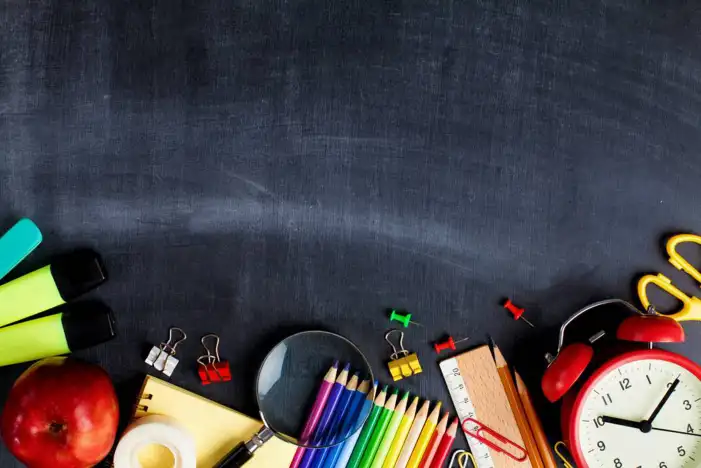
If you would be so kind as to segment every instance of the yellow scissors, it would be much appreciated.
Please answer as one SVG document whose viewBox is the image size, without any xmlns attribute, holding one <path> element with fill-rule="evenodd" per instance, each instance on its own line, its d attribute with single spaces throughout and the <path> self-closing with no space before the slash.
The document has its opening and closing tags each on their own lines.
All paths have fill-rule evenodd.
<svg viewBox="0 0 701 468">
<path fill-rule="evenodd" d="M 701 299 L 694 296 L 689 296 L 673 285 L 670 279 L 660 273 L 656 275 L 646 275 L 641 278 L 638 283 L 638 295 L 643 306 L 647 310 L 651 305 L 647 295 L 648 286 L 652 284 L 655 285 L 664 291 L 682 302 L 682 309 L 676 312 L 664 315 L 670 317 L 679 322 L 692 320 L 701 321 Z M 694 267 L 683 257 L 676 250 L 678 245 L 683 243 L 690 242 L 701 245 L 701 236 L 690 234 L 681 234 L 672 237 L 666 244 L 666 249 L 669 256 L 669 262 L 678 269 L 693 277 L 696 282 L 701 286 L 701 273 Z"/>
</svg>

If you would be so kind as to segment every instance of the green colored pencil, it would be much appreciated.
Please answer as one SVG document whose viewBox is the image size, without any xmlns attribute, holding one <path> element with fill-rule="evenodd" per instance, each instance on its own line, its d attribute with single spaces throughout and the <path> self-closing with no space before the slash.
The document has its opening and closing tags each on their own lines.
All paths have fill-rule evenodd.
<svg viewBox="0 0 701 468">
<path fill-rule="evenodd" d="M 356 442 L 355 447 L 345 468 L 358 468 L 364 453 L 375 427 L 384 408 L 386 400 L 386 394 L 388 386 L 386 386 L 379 394 L 375 400 L 370 414 Z"/>
<path fill-rule="evenodd" d="M 394 412 L 398 396 L 398 390 L 396 389 L 388 399 L 382 411 L 372 435 L 371 436 L 359 466 L 361 468 L 370 468 L 371 465 L 381 443 L 392 416 Z"/>
<path fill-rule="evenodd" d="M 408 391 L 396 406 L 382 438 L 373 459 L 371 467 L 374 468 L 382 468 L 385 460 L 388 454 L 394 438 L 396 434 L 401 421 L 406 411 L 408 402 L 409 392 Z"/>
</svg>

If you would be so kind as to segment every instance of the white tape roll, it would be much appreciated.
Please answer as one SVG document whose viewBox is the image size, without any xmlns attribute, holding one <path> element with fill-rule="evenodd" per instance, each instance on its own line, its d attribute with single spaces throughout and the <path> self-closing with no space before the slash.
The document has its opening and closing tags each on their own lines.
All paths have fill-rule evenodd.
<svg viewBox="0 0 701 468">
<path fill-rule="evenodd" d="M 174 461 L 174 468 L 196 468 L 196 454 L 194 440 L 187 430 L 174 419 L 159 415 L 150 415 L 137 420 L 128 427 L 119 442 L 113 460 L 115 468 L 141 468 L 138 456 L 140 450 L 149 445 L 155 444 L 164 446 L 172 453 Z"/>
</svg>

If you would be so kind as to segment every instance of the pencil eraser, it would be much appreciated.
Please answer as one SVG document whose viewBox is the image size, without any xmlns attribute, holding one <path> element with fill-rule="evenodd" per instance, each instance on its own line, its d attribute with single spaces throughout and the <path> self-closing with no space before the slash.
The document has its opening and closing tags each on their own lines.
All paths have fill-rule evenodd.
<svg viewBox="0 0 701 468">
<path fill-rule="evenodd" d="M 0 238 L 0 280 L 32 252 L 42 241 L 42 235 L 37 225 L 26 217 L 20 220 Z"/>
</svg>

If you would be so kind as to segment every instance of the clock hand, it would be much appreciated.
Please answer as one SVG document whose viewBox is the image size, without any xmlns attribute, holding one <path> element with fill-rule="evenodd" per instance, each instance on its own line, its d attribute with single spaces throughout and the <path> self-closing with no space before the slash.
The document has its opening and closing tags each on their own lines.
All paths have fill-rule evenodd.
<svg viewBox="0 0 701 468">
<path fill-rule="evenodd" d="M 616 425 L 628 427 L 640 430 L 642 430 L 643 421 L 636 422 L 634 421 L 608 416 L 602 416 L 602 420 L 606 423 L 610 423 Z"/>
<path fill-rule="evenodd" d="M 701 437 L 701 434 L 691 433 L 686 432 L 682 431 L 673 430 L 669 429 L 665 429 L 656 427 L 652 427 L 652 430 L 668 432 L 673 433 L 686 435 L 698 437 Z"/>
<path fill-rule="evenodd" d="M 678 376 L 671 385 L 656 408 L 653 411 L 651 415 L 645 422 L 650 426 L 654 420 L 657 416 L 672 394 L 675 389 L 680 382 Z"/>
</svg>

